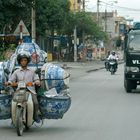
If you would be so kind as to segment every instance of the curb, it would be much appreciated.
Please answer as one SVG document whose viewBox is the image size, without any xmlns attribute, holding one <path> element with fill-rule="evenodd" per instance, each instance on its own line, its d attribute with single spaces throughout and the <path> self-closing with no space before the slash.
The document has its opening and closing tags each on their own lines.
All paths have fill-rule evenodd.
<svg viewBox="0 0 140 140">
<path fill-rule="evenodd" d="M 100 70 L 100 69 L 104 69 L 106 67 L 100 67 L 102 68 L 98 68 L 85 71 L 88 73 Z"/>
<path fill-rule="evenodd" d="M 98 68 L 85 71 L 88 73 L 96 71 L 101 69 L 105 69 L 105 67 L 102 67 Z M 118 62 L 118 64 L 123 64 L 124 63 L 123 59 L 122 61 Z"/>
</svg>

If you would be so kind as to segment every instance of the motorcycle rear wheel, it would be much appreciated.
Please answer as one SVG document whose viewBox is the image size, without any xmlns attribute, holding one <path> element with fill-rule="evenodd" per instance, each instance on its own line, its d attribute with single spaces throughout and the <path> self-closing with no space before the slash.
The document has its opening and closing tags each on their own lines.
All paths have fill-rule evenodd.
<svg viewBox="0 0 140 140">
<path fill-rule="evenodd" d="M 111 74 L 112 76 L 115 72 L 115 71 L 112 65 L 110 69 Z"/>
<path fill-rule="evenodd" d="M 16 111 L 16 124 L 17 134 L 18 136 L 22 136 L 23 134 L 24 126 L 22 116 L 23 118 L 23 112 L 21 107 L 18 107 Z"/>
</svg>

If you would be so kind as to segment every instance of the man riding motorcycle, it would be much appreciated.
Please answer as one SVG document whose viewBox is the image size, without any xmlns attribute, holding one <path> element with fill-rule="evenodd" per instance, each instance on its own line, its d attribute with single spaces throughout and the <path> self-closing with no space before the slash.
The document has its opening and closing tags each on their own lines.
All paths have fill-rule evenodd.
<svg viewBox="0 0 140 140">
<path fill-rule="evenodd" d="M 18 54 L 17 59 L 18 64 L 22 67 L 14 71 L 12 75 L 10 77 L 8 81 L 8 82 L 5 83 L 5 85 L 9 85 L 15 82 L 24 81 L 26 83 L 35 83 L 35 85 L 40 86 L 40 82 L 39 77 L 34 71 L 28 68 L 28 64 L 31 60 L 31 59 L 30 55 L 26 52 L 20 54 Z M 40 119 L 38 115 L 39 106 L 37 98 L 37 95 L 35 91 L 35 87 L 36 86 L 32 85 L 32 92 L 31 90 L 32 94 L 31 93 L 32 97 L 32 98 L 34 106 L 34 119 L 38 124 L 40 121 Z"/>
<path fill-rule="evenodd" d="M 117 53 L 116 55 L 115 51 L 112 51 L 110 55 L 109 55 L 107 59 L 108 61 L 113 60 L 117 61 L 116 62 L 116 70 L 118 67 L 118 58 L 119 60 Z"/>
</svg>

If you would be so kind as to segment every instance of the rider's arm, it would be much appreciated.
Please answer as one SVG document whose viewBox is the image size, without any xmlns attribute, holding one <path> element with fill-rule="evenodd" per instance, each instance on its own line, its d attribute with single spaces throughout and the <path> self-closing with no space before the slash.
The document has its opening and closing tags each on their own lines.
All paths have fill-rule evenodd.
<svg viewBox="0 0 140 140">
<path fill-rule="evenodd" d="M 119 59 L 118 55 L 117 54 L 116 57 L 115 55 L 117 62 Z"/>
<path fill-rule="evenodd" d="M 9 78 L 8 82 L 11 83 L 18 81 L 17 80 L 17 72 L 15 71 Z"/>
<path fill-rule="evenodd" d="M 34 74 L 33 81 L 34 81 L 36 85 L 40 86 L 41 82 L 40 84 L 39 76 L 35 73 Z"/>
<path fill-rule="evenodd" d="M 10 79 L 6 82 L 5 83 L 6 86 L 12 85 L 12 83 L 16 82 L 16 77 L 17 77 L 15 72 L 8 78 Z"/>
<path fill-rule="evenodd" d="M 110 54 L 109 57 L 108 56 L 107 60 L 110 60 L 111 56 Z"/>
</svg>

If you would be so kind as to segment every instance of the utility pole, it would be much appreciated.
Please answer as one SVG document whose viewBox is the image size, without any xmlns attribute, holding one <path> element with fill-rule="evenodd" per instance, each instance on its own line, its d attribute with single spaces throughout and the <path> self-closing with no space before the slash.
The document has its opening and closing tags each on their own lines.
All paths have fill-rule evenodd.
<svg viewBox="0 0 140 140">
<path fill-rule="evenodd" d="M 83 46 L 85 46 L 85 31 L 83 29 L 82 34 L 82 38 Z M 83 0 L 83 12 L 85 12 L 85 0 Z"/>
<path fill-rule="evenodd" d="M 74 30 L 73 34 L 74 32 L 74 62 L 77 62 L 77 29 L 75 24 Z M 77 0 L 74 0 L 74 12 L 76 15 L 76 4 Z"/>
<path fill-rule="evenodd" d="M 107 7 L 105 10 L 105 32 L 107 32 Z"/>
<path fill-rule="evenodd" d="M 74 62 L 77 62 L 77 29 L 75 24 L 74 33 Z"/>
<path fill-rule="evenodd" d="M 32 24 L 32 42 L 35 42 L 36 40 L 36 24 L 35 20 L 36 22 L 35 17 L 35 0 L 32 2 L 31 16 Z"/>
<path fill-rule="evenodd" d="M 85 13 L 85 0 L 83 0 L 83 10 Z"/>
<path fill-rule="evenodd" d="M 99 26 L 99 2 L 101 1 L 97 0 L 97 20 Z"/>
</svg>

